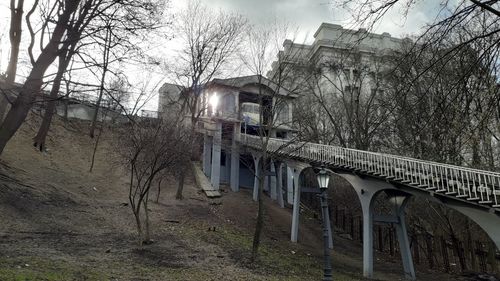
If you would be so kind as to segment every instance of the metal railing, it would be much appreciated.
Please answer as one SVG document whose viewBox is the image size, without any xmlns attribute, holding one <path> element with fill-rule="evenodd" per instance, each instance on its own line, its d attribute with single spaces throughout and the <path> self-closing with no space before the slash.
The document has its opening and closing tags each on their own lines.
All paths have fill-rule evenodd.
<svg viewBox="0 0 500 281">
<path fill-rule="evenodd" d="M 393 155 L 345 148 L 334 146 L 313 143 L 293 142 L 281 139 L 271 138 L 268 143 L 267 151 L 290 158 L 294 158 L 310 162 L 320 163 L 375 176 L 408 185 L 417 188 L 444 194 L 483 205 L 500 208 L 500 173 L 469 168 Z M 251 135 L 245 135 L 241 139 L 243 144 L 258 149 L 262 149 L 262 141 L 260 137 Z"/>
</svg>

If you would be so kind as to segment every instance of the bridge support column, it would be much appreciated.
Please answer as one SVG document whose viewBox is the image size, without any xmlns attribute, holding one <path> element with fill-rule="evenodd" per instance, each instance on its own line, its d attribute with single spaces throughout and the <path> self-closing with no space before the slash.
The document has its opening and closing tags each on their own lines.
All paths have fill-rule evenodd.
<svg viewBox="0 0 500 281">
<path fill-rule="evenodd" d="M 405 214 L 404 210 L 408 201 L 410 197 L 409 195 L 390 195 L 389 200 L 394 203 L 393 211 L 397 222 L 396 224 L 396 230 L 400 247 L 401 256 L 404 269 L 405 277 L 406 279 L 415 280 L 416 278 L 412 257 L 407 231 L 405 220 Z"/>
<path fill-rule="evenodd" d="M 221 143 L 222 123 L 217 121 L 216 126 L 216 130 L 213 138 L 212 149 L 211 173 L 211 183 L 215 190 L 218 190 L 220 185 L 220 173 L 221 147 Z"/>
<path fill-rule="evenodd" d="M 258 200 L 259 188 L 260 169 L 259 166 L 261 158 L 260 155 L 254 154 L 252 154 L 252 155 L 254 162 L 254 177 L 253 196 L 253 200 L 256 201 Z"/>
<path fill-rule="evenodd" d="M 294 190 L 292 218 L 291 233 L 291 242 L 298 242 L 298 236 L 300 216 L 300 175 L 303 170 L 309 166 L 309 165 L 301 163 L 296 163 L 291 165 L 293 170 L 293 180 Z"/>
<path fill-rule="evenodd" d="M 388 189 L 395 189 L 392 185 L 386 182 L 363 179 L 358 176 L 351 174 L 342 174 L 338 174 L 348 181 L 356 192 L 361 203 L 363 219 L 363 276 L 370 279 L 373 278 L 373 232 L 374 210 L 374 199 L 379 192 Z"/>
<path fill-rule="evenodd" d="M 372 200 L 375 196 L 375 192 L 369 192 L 371 193 L 364 192 L 361 188 L 361 194 L 360 199 L 362 208 L 363 220 L 363 276 L 367 278 L 373 278 L 373 205 Z"/>
<path fill-rule="evenodd" d="M 211 163 L 212 143 L 212 139 L 209 135 L 204 135 L 203 155 L 203 170 L 204 174 L 208 177 L 210 177 L 211 169 Z"/>
</svg>

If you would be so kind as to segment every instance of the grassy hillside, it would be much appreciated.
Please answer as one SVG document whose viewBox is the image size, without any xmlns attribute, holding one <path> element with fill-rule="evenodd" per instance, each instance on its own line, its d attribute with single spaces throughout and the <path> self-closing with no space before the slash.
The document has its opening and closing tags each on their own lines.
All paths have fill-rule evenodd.
<svg viewBox="0 0 500 281">
<path fill-rule="evenodd" d="M 256 206 L 248 192 L 224 192 L 221 199 L 209 200 L 194 186 L 193 179 L 189 177 L 185 191 L 185 200 L 174 200 L 175 182 L 169 179 L 163 181 L 159 203 L 150 203 L 154 244 L 140 247 L 135 236 L 135 227 L 127 196 L 127 175 L 120 166 L 112 134 L 107 132 L 103 137 L 97 153 L 95 170 L 89 173 L 93 142 L 87 135 L 88 123 L 75 121 L 66 124 L 57 119 L 50 134 L 47 152 L 39 153 L 30 143 L 39 125 L 38 117 L 32 116 L 23 126 L 8 146 L 1 160 L 0 171 L 0 280 L 299 280 L 320 280 L 322 266 L 321 233 L 318 220 L 302 216 L 299 243 L 289 243 L 290 209 L 279 209 L 276 203 L 266 198 L 267 213 L 261 257 L 258 263 L 250 265 L 247 260 L 251 245 Z M 336 280 L 361 280 L 361 245 L 336 236 L 333 263 Z M 387 257 L 377 256 L 376 277 L 383 280 L 401 280 L 401 265 Z M 456 280 L 455 277 L 421 270 L 417 275 L 423 280 Z"/>
</svg>

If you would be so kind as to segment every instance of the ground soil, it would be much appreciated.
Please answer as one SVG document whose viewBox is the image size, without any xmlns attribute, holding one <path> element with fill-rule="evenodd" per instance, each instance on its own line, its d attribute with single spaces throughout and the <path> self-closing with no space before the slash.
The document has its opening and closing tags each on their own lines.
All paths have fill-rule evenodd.
<svg viewBox="0 0 500 281">
<path fill-rule="evenodd" d="M 258 262 L 250 265 L 248 261 L 257 207 L 248 191 L 230 192 L 225 186 L 221 199 L 207 199 L 196 186 L 192 176 L 188 178 L 184 191 L 184 200 L 175 200 L 175 180 L 163 179 L 159 201 L 150 203 L 153 245 L 139 246 L 133 218 L 128 201 L 128 178 L 122 167 L 113 133 L 105 132 L 97 151 L 95 169 L 89 173 L 90 163 L 94 141 L 87 136 L 88 124 L 80 121 L 63 122 L 57 119 L 51 130 L 46 152 L 39 152 L 31 144 L 39 124 L 39 118 L 32 114 L 10 143 L 1 157 L 0 174 L 0 280 L 261 280 L 321 280 L 322 245 L 319 221 L 305 213 L 301 218 L 299 243 L 289 243 L 291 215 L 290 208 L 282 209 L 269 198 L 265 197 L 266 215 L 263 241 Z M 335 280 L 361 280 L 362 266 L 361 244 L 336 236 L 333 263 Z M 375 278 L 382 280 L 402 280 L 402 268 L 399 259 L 376 253 Z M 458 277 L 418 268 L 419 280 L 457 280 Z"/>
</svg>

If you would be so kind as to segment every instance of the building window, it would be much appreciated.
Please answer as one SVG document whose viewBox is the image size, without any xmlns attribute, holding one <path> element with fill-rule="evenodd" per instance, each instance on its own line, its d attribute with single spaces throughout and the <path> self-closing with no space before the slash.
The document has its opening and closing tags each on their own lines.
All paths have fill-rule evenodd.
<svg viewBox="0 0 500 281">
<path fill-rule="evenodd" d="M 287 104 L 283 102 L 278 106 L 277 107 L 277 125 L 289 123 L 289 109 L 288 104 Z"/>
</svg>

